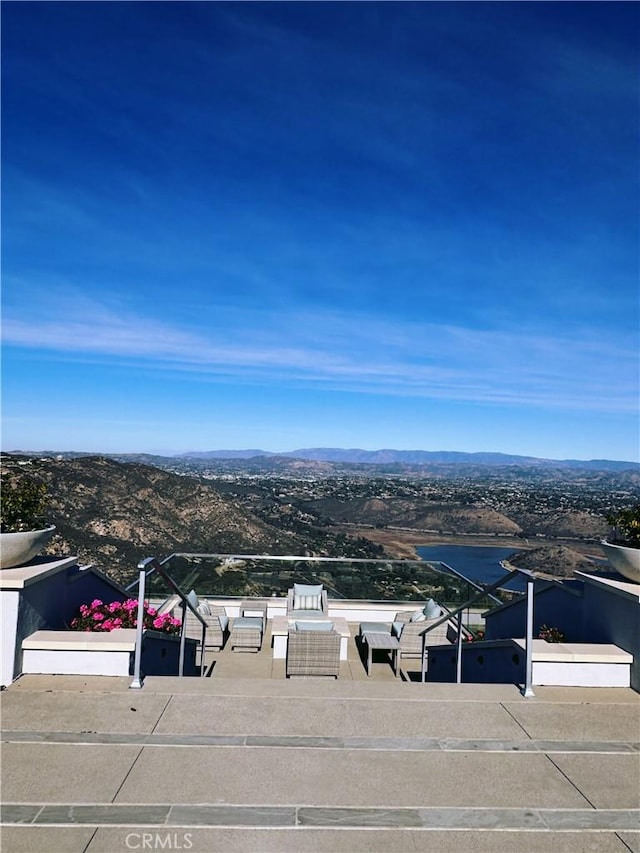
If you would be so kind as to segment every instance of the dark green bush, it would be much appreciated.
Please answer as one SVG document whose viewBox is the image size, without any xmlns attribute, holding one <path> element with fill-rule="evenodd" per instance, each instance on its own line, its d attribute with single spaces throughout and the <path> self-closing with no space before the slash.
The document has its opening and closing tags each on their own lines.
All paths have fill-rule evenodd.
<svg viewBox="0 0 640 853">
<path fill-rule="evenodd" d="M 3 476 L 0 491 L 0 532 L 20 532 L 40 529 L 46 526 L 44 515 L 48 500 L 48 490 L 46 485 L 25 477 Z"/>
<path fill-rule="evenodd" d="M 611 540 L 612 544 L 617 544 L 636 548 L 640 548 L 640 503 L 633 507 L 621 510 L 606 517 L 607 522 L 611 525 L 614 530 L 614 535 Z"/>
</svg>

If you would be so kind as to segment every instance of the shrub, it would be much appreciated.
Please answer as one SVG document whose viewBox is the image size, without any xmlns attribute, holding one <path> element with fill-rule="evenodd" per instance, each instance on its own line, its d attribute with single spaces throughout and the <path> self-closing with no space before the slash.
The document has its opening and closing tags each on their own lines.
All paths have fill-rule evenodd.
<svg viewBox="0 0 640 853">
<path fill-rule="evenodd" d="M 45 525 L 44 514 L 48 501 L 48 490 L 46 485 L 25 477 L 15 477 L 5 475 L 2 479 L 2 487 L 0 493 L 0 532 L 21 532 L 42 529 Z"/>
<path fill-rule="evenodd" d="M 564 633 L 558 628 L 548 626 L 543 624 L 540 628 L 538 638 L 544 640 L 549 643 L 559 643 L 564 642 L 566 638 Z"/>
<path fill-rule="evenodd" d="M 611 539 L 611 543 L 635 548 L 640 548 L 640 503 L 633 507 L 620 510 L 607 516 L 606 519 L 613 529 L 614 533 Z"/>
</svg>

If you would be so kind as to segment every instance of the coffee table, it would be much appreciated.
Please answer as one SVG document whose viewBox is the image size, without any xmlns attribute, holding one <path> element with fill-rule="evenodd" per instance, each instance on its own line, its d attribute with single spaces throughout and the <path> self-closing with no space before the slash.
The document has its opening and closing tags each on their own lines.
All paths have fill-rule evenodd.
<svg viewBox="0 0 640 853">
<path fill-rule="evenodd" d="M 398 674 L 398 658 L 400 646 L 398 638 L 387 633 L 369 632 L 363 634 L 363 640 L 367 647 L 367 675 L 371 676 L 372 653 L 373 649 L 389 650 L 393 669 L 396 678 Z"/>
</svg>

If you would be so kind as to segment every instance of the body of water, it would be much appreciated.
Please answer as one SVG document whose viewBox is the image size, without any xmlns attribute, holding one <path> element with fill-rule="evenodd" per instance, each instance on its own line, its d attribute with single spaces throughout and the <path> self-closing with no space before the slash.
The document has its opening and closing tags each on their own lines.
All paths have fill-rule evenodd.
<svg viewBox="0 0 640 853">
<path fill-rule="evenodd" d="M 416 551 L 423 560 L 441 562 L 445 563 L 467 579 L 485 584 L 491 584 L 507 575 L 499 561 L 506 559 L 519 549 L 512 547 L 439 545 L 417 546 Z M 521 578 L 516 578 L 506 586 L 511 589 L 523 590 L 526 584 Z"/>
</svg>

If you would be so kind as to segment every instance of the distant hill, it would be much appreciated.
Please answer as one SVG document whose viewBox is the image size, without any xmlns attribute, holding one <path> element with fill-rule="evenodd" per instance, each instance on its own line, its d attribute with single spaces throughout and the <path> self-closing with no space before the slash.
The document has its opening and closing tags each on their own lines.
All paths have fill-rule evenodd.
<svg viewBox="0 0 640 853">
<path fill-rule="evenodd" d="M 19 476 L 26 475 L 49 486 L 50 499 L 47 520 L 58 528 L 48 553 L 80 556 L 80 561 L 92 563 L 118 579 L 134 579 L 137 563 L 146 556 L 163 556 L 180 551 L 202 553 L 301 553 L 302 546 L 295 536 L 266 523 L 218 492 L 214 485 L 138 463 L 123 463 L 103 457 L 85 456 L 73 459 L 32 458 L 27 461 L 20 457 L 2 456 L 2 472 L 10 471 Z"/>
<path fill-rule="evenodd" d="M 259 457 L 277 456 L 278 454 L 267 451 L 254 449 L 250 450 L 228 450 L 202 451 L 192 451 L 184 453 L 178 455 L 178 458 L 213 459 L 249 459 Z"/>
<path fill-rule="evenodd" d="M 640 470 L 640 463 L 605 459 L 591 460 L 557 460 L 509 454 L 486 452 L 469 453 L 454 451 L 436 451 L 383 449 L 372 451 L 357 449 L 325 448 L 309 448 L 277 453 L 259 450 L 223 450 L 203 451 L 180 454 L 178 458 L 212 459 L 251 459 L 257 457 L 283 457 L 322 462 L 378 465 L 401 464 L 413 466 L 439 464 L 447 465 L 500 466 L 523 466 L 553 468 L 565 468 L 609 471 L 632 470 Z"/>
<path fill-rule="evenodd" d="M 507 561 L 511 566 L 555 577 L 571 578 L 576 570 L 596 572 L 602 569 L 602 564 L 594 561 L 570 547 L 557 545 L 548 545 L 519 552 L 510 556 Z"/>
<path fill-rule="evenodd" d="M 260 449 L 192 451 L 171 456 L 165 456 L 143 453 L 100 453 L 101 456 L 128 462 L 137 462 L 166 468 L 172 460 L 203 463 L 208 461 L 221 463 L 238 461 L 257 472 L 286 467 L 286 463 L 293 461 L 352 467 L 359 466 L 383 469 L 389 474 L 405 474 L 414 469 L 430 468 L 435 472 L 449 470 L 448 474 L 458 468 L 469 472 L 480 469 L 519 469 L 533 473 L 537 471 L 564 471 L 577 470 L 611 472 L 640 472 L 640 462 L 600 459 L 586 460 L 570 459 L 560 460 L 491 452 L 474 452 L 379 449 L 371 451 L 354 448 L 305 448 L 282 452 L 274 452 Z M 31 457 L 56 457 L 60 459 L 73 459 L 94 456 L 98 454 L 79 451 L 38 451 L 12 450 L 9 455 L 21 454 Z"/>
</svg>

